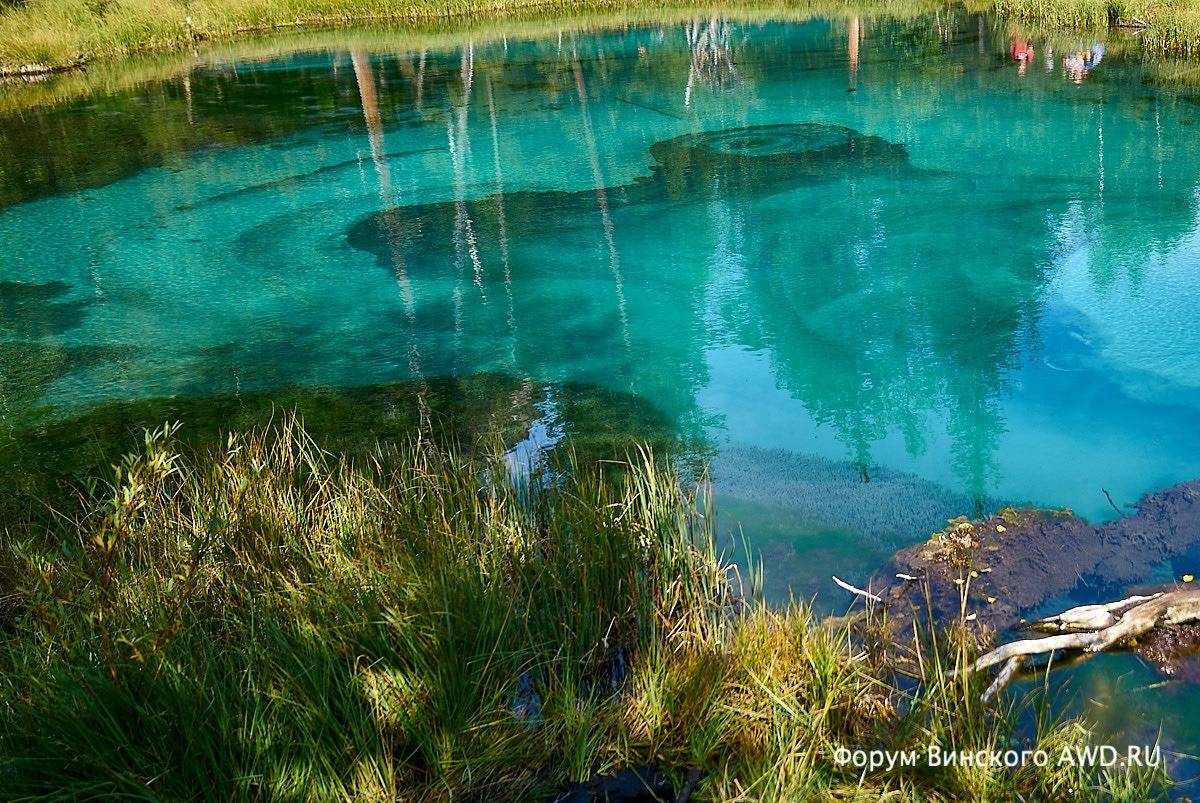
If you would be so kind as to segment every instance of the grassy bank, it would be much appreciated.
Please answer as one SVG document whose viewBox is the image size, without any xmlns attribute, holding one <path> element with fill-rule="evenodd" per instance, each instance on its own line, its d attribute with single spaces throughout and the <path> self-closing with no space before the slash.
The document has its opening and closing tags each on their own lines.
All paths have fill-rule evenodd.
<svg viewBox="0 0 1200 803">
<path fill-rule="evenodd" d="M 1152 54 L 1179 56 L 1190 58 L 1200 55 L 1200 5 L 1191 0 L 995 0 L 995 11 L 1004 16 L 1064 28 L 1092 28 L 1112 24 L 1119 24 L 1146 28 L 1140 35 L 1145 49 Z"/>
<path fill-rule="evenodd" d="M 424 24 L 453 19 L 476 25 L 479 19 L 536 13 L 569 15 L 644 10 L 646 4 L 627 0 L 589 0 L 584 3 L 559 0 L 389 0 L 100 0 L 91 3 L 76 0 L 20 0 L 0 6 L 0 74 L 63 69 L 89 62 L 145 52 L 178 49 L 203 41 L 280 28 L 335 26 L 366 22 Z M 1189 0 L 983 0 L 967 4 L 972 8 L 1055 25 L 1086 27 L 1139 20 L 1151 26 L 1144 40 L 1152 51 L 1164 54 L 1194 55 L 1200 45 L 1200 10 Z M 923 0 L 802 0 L 781 5 L 775 10 L 788 18 L 803 15 L 911 15 L 933 11 L 939 5 Z M 706 15 L 715 11 L 711 0 L 674 0 L 662 13 L 687 10 Z M 773 6 L 750 4 L 749 8 L 770 15 Z M 728 6 L 717 6 L 716 11 L 730 10 Z"/>
<path fill-rule="evenodd" d="M 483 0 L 168 0 L 105 0 L 81 3 L 75 0 L 25 0 L 0 12 L 0 70 L 10 73 L 53 70 L 120 56 L 192 46 L 196 43 L 273 30 L 367 24 L 407 24 L 429 35 L 434 29 L 453 30 L 464 25 L 502 25 L 505 18 L 561 17 L 567 22 L 594 14 L 647 12 L 643 3 L 632 0 Z M 928 0 L 867 0 L 865 5 L 881 11 L 933 10 L 939 5 Z M 674 0 L 654 12 L 689 11 L 706 14 L 715 12 L 712 0 Z M 776 8 L 792 18 L 807 7 L 829 8 L 829 0 L 809 0 Z M 769 11 L 773 5 L 733 2 L 731 10 Z M 838 11 L 845 11 L 848 5 L 838 1 Z"/>
<path fill-rule="evenodd" d="M 200 68 L 283 59 L 305 53 L 343 54 L 351 50 L 394 56 L 423 52 L 452 52 L 468 46 L 515 40 L 554 39 L 591 30 L 617 30 L 633 26 L 684 25 L 699 16 L 719 15 L 725 19 L 748 23 L 770 20 L 804 22 L 821 9 L 818 3 L 783 5 L 771 2 L 751 3 L 740 0 L 713 8 L 710 1 L 689 3 L 685 0 L 655 7 L 601 4 L 555 10 L 536 6 L 527 10 L 456 18 L 392 18 L 323 26 L 289 26 L 197 41 L 193 48 L 121 50 L 120 57 L 88 59 L 86 69 L 70 70 L 37 80 L 8 82 L 13 91 L 0 92 L 0 115 L 13 114 L 89 96 L 110 94 L 154 82 L 178 79 Z M 18 32 L 6 38 L 0 33 L 0 69 L 16 70 L 21 63 L 72 64 L 53 54 L 62 51 L 60 45 L 46 45 L 40 53 Z M 898 16 L 930 15 L 942 7 L 938 0 L 892 0 L 885 6 L 871 5 Z M 71 53 L 83 53 L 85 45 L 68 45 Z M 14 55 L 4 55 L 7 40 L 12 40 Z M 8 23 L 0 11 L 0 32 Z M 836 12 L 843 13 L 851 7 L 839 6 Z"/>
<path fill-rule="evenodd" d="M 1126 770 L 1090 771 L 1074 767 L 909 767 L 890 773 L 837 766 L 834 747 L 979 750 L 1012 748 L 1018 718 L 1037 722 L 1024 748 L 1086 744 L 1090 734 L 1081 722 L 1052 723 L 1027 706 L 984 709 L 976 681 L 945 672 L 971 657 L 968 644 L 926 645 L 917 685 L 895 679 L 885 652 L 813 619 L 801 604 L 774 612 L 745 597 L 714 549 L 713 512 L 681 490 L 667 462 L 646 453 L 602 471 L 577 465 L 544 491 L 513 480 L 497 460 L 457 455 L 420 440 L 332 455 L 319 448 L 294 421 L 220 440 L 220 445 L 182 447 L 169 427 L 147 436 L 104 482 L 85 483 L 77 502 L 31 524 L 7 520 L 0 560 L 0 799 L 34 796 L 354 800 L 539 799 L 595 773 L 651 765 L 676 778 L 697 777 L 696 800 L 887 799 L 892 800 L 1149 799 L 1161 778 Z"/>
</svg>

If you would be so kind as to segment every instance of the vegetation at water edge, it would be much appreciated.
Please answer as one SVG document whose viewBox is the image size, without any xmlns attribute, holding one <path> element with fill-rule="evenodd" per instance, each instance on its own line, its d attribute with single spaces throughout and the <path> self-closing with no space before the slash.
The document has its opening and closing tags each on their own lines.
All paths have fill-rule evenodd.
<svg viewBox="0 0 1200 803">
<path fill-rule="evenodd" d="M 0 3 L 0 74 L 19 74 L 67 68 L 92 61 L 145 52 L 193 47 L 198 42 L 281 28 L 308 28 L 367 23 L 424 24 L 484 18 L 536 14 L 574 15 L 613 10 L 646 10 L 645 4 L 624 0 L 588 0 L 582 3 L 559 0 L 414 0 L 399 4 L 388 0 L 103 0 L 85 3 L 72 0 L 6 0 Z M 1057 26 L 1092 28 L 1117 23 L 1146 24 L 1142 40 L 1149 52 L 1190 57 L 1200 51 L 1200 8 L 1188 0 L 971 0 L 971 9 Z M 810 0 L 778 6 L 738 2 L 729 7 L 715 7 L 707 0 L 676 0 L 658 13 L 685 11 L 702 15 L 731 12 L 804 16 L 910 16 L 937 11 L 943 5 L 927 0 L 862 0 L 852 3 Z"/>
<path fill-rule="evenodd" d="M 50 515 L 9 516 L 0 556 L 0 798 L 128 796 L 162 799 L 530 800 L 551 796 L 573 782 L 628 767 L 656 766 L 677 781 L 698 777 L 693 800 L 888 799 L 892 800 L 1149 799 L 1162 790 L 1161 772 L 1119 768 L 954 766 L 867 772 L 834 762 L 835 748 L 986 750 L 1084 745 L 1090 733 L 1080 721 L 1051 721 L 1040 696 L 989 709 L 978 702 L 982 679 L 947 672 L 973 657 L 974 645 L 951 637 L 924 642 L 916 678 L 902 678 L 876 641 L 816 619 L 803 603 L 773 611 L 743 591 L 736 571 L 721 559 L 705 488 L 686 493 L 669 461 L 646 449 L 600 465 L 567 459 L 528 474 L 488 449 L 441 446 L 421 436 L 334 452 L 321 448 L 294 416 L 205 443 L 179 439 L 177 425 L 162 426 Z"/>
</svg>

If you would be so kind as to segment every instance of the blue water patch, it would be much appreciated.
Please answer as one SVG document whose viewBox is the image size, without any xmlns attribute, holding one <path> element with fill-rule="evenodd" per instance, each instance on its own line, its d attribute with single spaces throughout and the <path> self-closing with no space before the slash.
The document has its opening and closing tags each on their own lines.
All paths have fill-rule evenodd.
<svg viewBox="0 0 1200 803">
<path fill-rule="evenodd" d="M 877 22 L 854 38 L 845 19 L 797 25 L 721 23 L 698 41 L 674 25 L 582 34 L 571 40 L 476 42 L 466 49 L 379 55 L 355 49 L 200 69 L 183 78 L 1 121 L 0 187 L 0 332 L 5 422 L 68 416 L 104 401 L 254 392 L 295 385 L 349 388 L 500 372 L 536 388 L 586 386 L 637 399 L 689 443 L 706 442 L 721 498 L 739 512 L 748 542 L 885 557 L 886 549 L 927 536 L 948 518 L 1012 501 L 1064 506 L 1098 519 L 1154 488 L 1200 475 L 1200 178 L 1189 89 L 1164 86 L 1151 65 L 1112 48 L 1083 75 L 1058 59 L 1014 62 L 1008 43 L 964 14 L 933 44 L 909 23 Z M 781 588 L 808 589 L 825 580 L 801 559 L 776 571 Z M 553 409 L 526 435 L 518 462 L 555 438 Z"/>
</svg>

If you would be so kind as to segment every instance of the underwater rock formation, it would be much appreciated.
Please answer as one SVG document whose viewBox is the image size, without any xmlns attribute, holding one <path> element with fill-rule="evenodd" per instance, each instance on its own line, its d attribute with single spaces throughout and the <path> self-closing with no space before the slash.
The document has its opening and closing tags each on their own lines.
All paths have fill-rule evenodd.
<svg viewBox="0 0 1200 803">
<path fill-rule="evenodd" d="M 684 135 L 652 144 L 649 151 L 655 162 L 649 174 L 625 185 L 570 191 L 520 191 L 471 200 L 397 206 L 368 215 L 348 228 L 345 241 L 351 246 L 375 254 L 382 265 L 390 266 L 401 258 L 423 273 L 444 271 L 454 263 L 437 259 L 455 254 L 463 245 L 455 240 L 456 221 L 469 218 L 475 227 L 474 239 L 483 244 L 542 237 L 553 232 L 564 232 L 595 221 L 599 202 L 609 216 L 640 208 L 699 203 L 719 198 L 761 197 L 854 175 L 874 173 L 913 174 L 924 172 L 911 167 L 905 146 L 841 126 L 810 123 L 753 126 Z M 505 208 L 503 231 L 495 207 L 500 202 Z"/>
</svg>

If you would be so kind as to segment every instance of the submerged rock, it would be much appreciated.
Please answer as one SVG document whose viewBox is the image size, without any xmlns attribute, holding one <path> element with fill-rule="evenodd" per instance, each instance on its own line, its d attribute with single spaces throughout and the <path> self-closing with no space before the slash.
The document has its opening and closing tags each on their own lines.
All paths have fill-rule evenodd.
<svg viewBox="0 0 1200 803">
<path fill-rule="evenodd" d="M 1148 494 L 1136 506 L 1134 514 L 1103 524 L 1092 524 L 1066 510 L 1007 509 L 983 520 L 956 519 L 929 541 L 899 551 L 870 579 L 870 589 L 888 601 L 890 616 L 895 627 L 906 630 L 914 616 L 923 621 L 931 612 L 935 620 L 952 621 L 965 611 L 977 629 L 1004 630 L 1021 624 L 1021 617 L 1049 599 L 1071 593 L 1083 580 L 1098 579 L 1108 586 L 1124 587 L 1144 581 L 1158 565 L 1200 543 L 1200 479 Z"/>
</svg>

